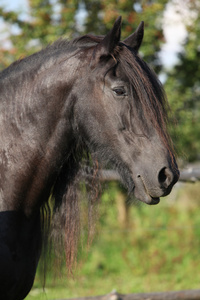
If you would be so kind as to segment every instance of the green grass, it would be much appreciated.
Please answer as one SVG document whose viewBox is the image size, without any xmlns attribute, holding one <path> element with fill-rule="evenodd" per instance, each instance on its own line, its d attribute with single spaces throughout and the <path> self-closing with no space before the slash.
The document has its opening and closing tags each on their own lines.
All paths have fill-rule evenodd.
<svg viewBox="0 0 200 300">
<path fill-rule="evenodd" d="M 84 253 L 73 279 L 63 275 L 62 278 L 52 279 L 54 270 L 48 274 L 45 291 L 43 291 L 39 274 L 37 274 L 34 286 L 30 294 L 26 299 L 49 300 L 65 298 L 97 295 L 106 294 L 115 289 L 120 293 L 131 293 L 189 289 L 198 289 L 200 282 L 200 272 L 197 271 L 200 265 L 200 184 L 192 184 L 177 192 L 162 200 L 160 204 L 156 206 L 149 206 L 141 204 L 136 204 L 131 208 L 128 227 L 123 227 L 119 226 L 117 208 L 115 203 L 116 189 L 111 187 L 110 193 L 106 192 L 104 195 L 100 210 L 100 218 L 97 233 L 90 248 L 88 254 Z"/>
</svg>

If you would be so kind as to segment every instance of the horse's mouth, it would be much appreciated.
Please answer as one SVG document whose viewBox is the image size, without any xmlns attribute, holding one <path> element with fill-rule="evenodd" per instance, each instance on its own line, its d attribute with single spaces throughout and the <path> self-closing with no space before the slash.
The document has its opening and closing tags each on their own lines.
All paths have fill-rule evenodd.
<svg viewBox="0 0 200 300">
<path fill-rule="evenodd" d="M 155 205 L 159 203 L 160 202 L 160 198 L 159 197 L 155 198 L 150 196 L 151 200 L 152 201 L 146 204 L 153 205 Z"/>
<path fill-rule="evenodd" d="M 140 193 L 140 195 L 138 195 L 135 193 L 134 193 L 137 199 L 146 204 L 151 205 L 155 205 L 159 203 L 160 202 L 160 198 L 158 197 L 153 197 L 149 194 L 145 193 L 146 194 Z"/>
</svg>

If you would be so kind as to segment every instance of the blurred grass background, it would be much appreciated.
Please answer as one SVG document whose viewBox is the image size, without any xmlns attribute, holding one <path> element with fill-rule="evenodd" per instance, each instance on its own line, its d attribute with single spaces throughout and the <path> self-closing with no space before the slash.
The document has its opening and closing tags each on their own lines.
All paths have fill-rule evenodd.
<svg viewBox="0 0 200 300">
<path fill-rule="evenodd" d="M 198 269 L 200 262 L 200 218 L 199 214 L 200 196 L 200 183 L 179 185 L 170 196 L 161 199 L 160 204 L 151 207 L 141 203 L 135 202 L 130 207 L 126 220 L 122 221 L 119 212 L 119 202 L 117 202 L 117 197 L 122 194 L 115 183 L 110 185 L 109 191 L 105 190 L 102 197 L 102 202 L 99 208 L 99 221 L 97 221 L 97 231 L 91 246 L 89 248 L 85 247 L 80 255 L 78 266 L 74 274 L 74 278 L 66 276 L 66 267 L 64 264 L 60 276 L 55 277 L 55 268 L 48 272 L 45 289 L 43 290 L 40 271 L 39 267 L 34 286 L 26 300 L 34 299 L 41 300 L 46 299 L 50 300 L 62 298 L 70 298 L 106 294 L 116 289 L 119 293 L 130 293 L 192 289 L 196 289 L 200 288 L 200 273 Z"/>
</svg>

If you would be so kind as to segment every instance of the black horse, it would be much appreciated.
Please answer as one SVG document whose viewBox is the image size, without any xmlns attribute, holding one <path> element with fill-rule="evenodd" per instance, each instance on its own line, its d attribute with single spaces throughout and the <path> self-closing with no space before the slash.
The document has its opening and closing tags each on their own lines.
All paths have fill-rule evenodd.
<svg viewBox="0 0 200 300">
<path fill-rule="evenodd" d="M 69 233 L 66 244 L 70 246 L 68 239 L 73 241 L 73 226 L 71 226 L 76 218 L 76 206 L 73 201 L 73 185 L 80 170 L 80 161 L 83 153 L 88 153 L 95 161 L 107 163 L 118 171 L 129 192 L 134 192 L 136 198 L 148 204 L 157 204 L 160 197 L 169 194 L 179 175 L 167 129 L 167 102 L 162 86 L 154 73 L 137 54 L 143 38 L 143 21 L 135 32 L 124 41 L 120 42 L 121 18 L 118 18 L 112 29 L 105 37 L 88 35 L 70 41 L 60 40 L 37 53 L 16 62 L 0 73 L 0 212 L 0 298 L 6 300 L 20 300 L 25 298 L 32 286 L 41 250 L 41 230 L 40 209 L 48 200 L 50 195 L 54 195 L 55 203 L 62 203 L 63 199 L 68 199 L 68 216 L 66 228 Z M 74 253 L 70 252 L 68 261 Z"/>
</svg>

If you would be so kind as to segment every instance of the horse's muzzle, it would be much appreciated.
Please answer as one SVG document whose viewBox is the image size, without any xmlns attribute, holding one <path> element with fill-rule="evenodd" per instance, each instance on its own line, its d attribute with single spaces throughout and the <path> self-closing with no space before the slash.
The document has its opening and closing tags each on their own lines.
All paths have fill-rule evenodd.
<svg viewBox="0 0 200 300">
<path fill-rule="evenodd" d="M 158 176 L 152 180 L 152 176 L 147 176 L 147 174 L 143 175 L 137 175 L 136 179 L 134 181 L 135 186 L 134 190 L 134 194 L 137 199 L 147 204 L 152 205 L 158 204 L 160 201 L 160 197 L 163 197 L 168 195 L 171 191 L 173 187 L 178 180 L 180 174 L 178 169 L 173 169 L 175 170 L 165 167 L 158 172 Z"/>
</svg>

